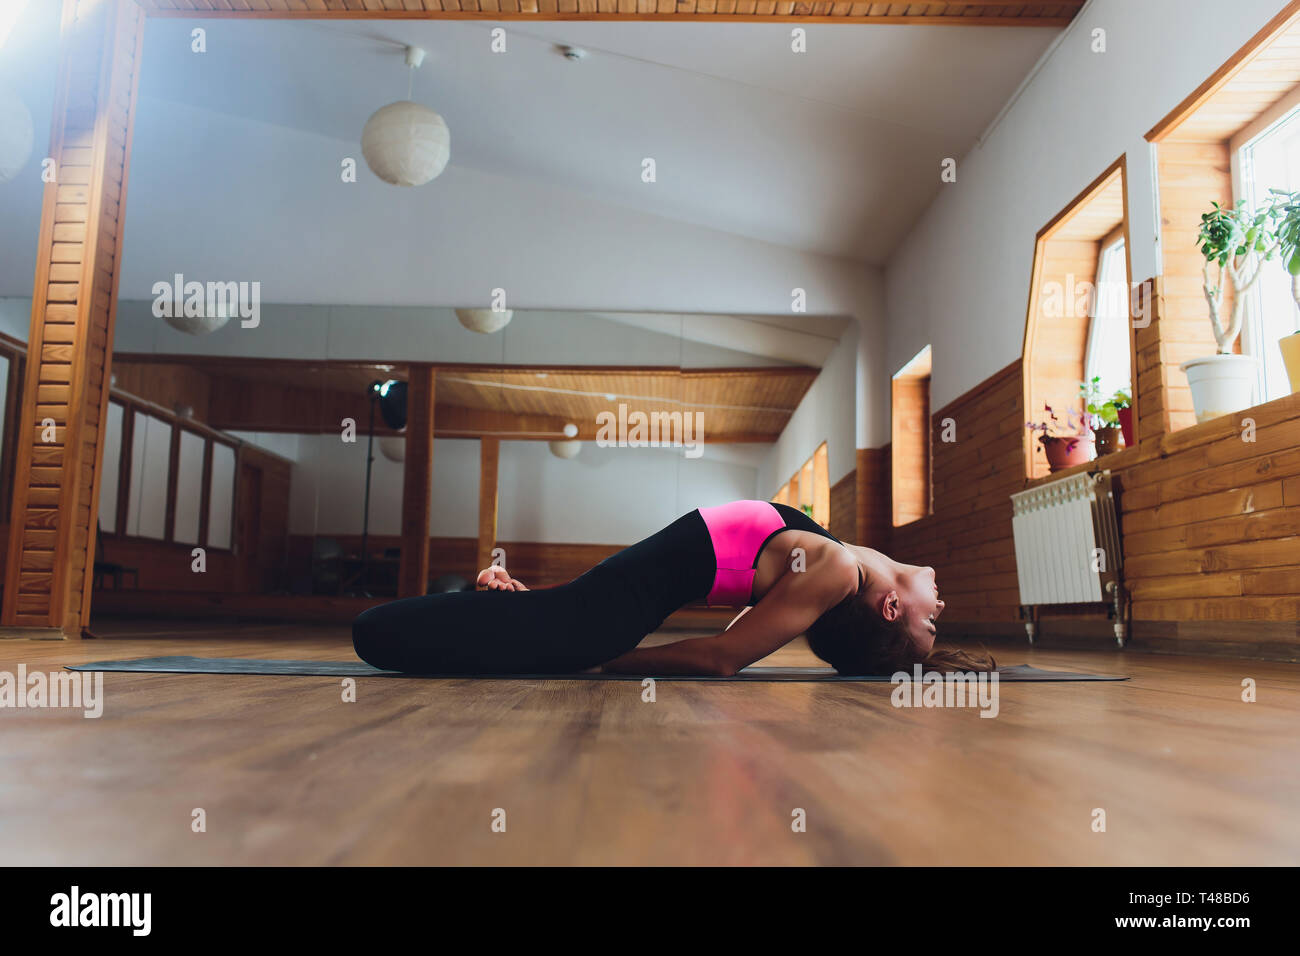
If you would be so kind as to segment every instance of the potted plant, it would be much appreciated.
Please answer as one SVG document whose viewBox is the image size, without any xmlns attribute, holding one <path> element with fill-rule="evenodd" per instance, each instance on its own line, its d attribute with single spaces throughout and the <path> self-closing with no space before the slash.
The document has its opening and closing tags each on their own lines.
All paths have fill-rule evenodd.
<svg viewBox="0 0 1300 956">
<path fill-rule="evenodd" d="M 1115 410 L 1120 425 L 1125 447 L 1130 447 L 1134 445 L 1133 422 L 1133 411 L 1131 405 L 1131 395 L 1126 391 L 1122 389 L 1116 391 L 1109 403 Z"/>
<path fill-rule="evenodd" d="M 1119 449 L 1120 424 L 1117 410 L 1112 400 L 1101 401 L 1100 376 L 1094 376 L 1091 380 L 1081 383 L 1080 392 L 1088 418 L 1087 422 L 1094 435 L 1097 456 L 1111 454 Z"/>
<path fill-rule="evenodd" d="M 1197 421 L 1203 422 L 1250 407 L 1257 373 L 1257 361 L 1252 357 L 1233 353 L 1233 347 L 1241 330 L 1246 296 L 1259 279 L 1265 264 L 1277 254 L 1281 246 L 1277 226 L 1284 216 L 1285 194 L 1271 192 L 1269 199 L 1259 211 L 1248 210 L 1244 199 L 1229 209 L 1214 201 L 1211 212 L 1202 214 L 1197 243 L 1205 261 L 1203 267 L 1203 288 L 1218 349 L 1215 355 L 1191 360 L 1180 366 L 1189 379 Z M 1225 324 L 1221 315 L 1225 282 L 1231 282 L 1234 296 L 1230 316 Z M 1211 279 L 1211 266 L 1217 266 L 1217 278 Z"/>
<path fill-rule="evenodd" d="M 1067 423 L 1063 425 L 1051 406 L 1044 405 L 1049 420 L 1038 422 L 1027 422 L 1026 427 L 1032 432 L 1040 432 L 1038 440 L 1043 446 L 1049 466 L 1049 471 L 1053 472 L 1075 465 L 1086 463 L 1093 459 L 1094 439 L 1082 418 L 1069 411 L 1065 412 Z"/>
<path fill-rule="evenodd" d="M 1277 234 L 1281 244 L 1280 252 L 1282 263 L 1292 278 L 1292 295 L 1300 311 L 1300 192 L 1288 194 L 1282 207 L 1281 216 L 1277 229 Z M 1280 339 L 1278 344 L 1284 360 L 1293 392 L 1300 392 L 1300 324 L 1297 331 Z"/>
</svg>

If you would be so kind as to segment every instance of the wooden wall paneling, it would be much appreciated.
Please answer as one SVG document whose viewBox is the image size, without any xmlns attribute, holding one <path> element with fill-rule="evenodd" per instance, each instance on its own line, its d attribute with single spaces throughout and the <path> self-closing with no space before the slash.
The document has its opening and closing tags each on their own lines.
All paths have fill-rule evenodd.
<svg viewBox="0 0 1300 956">
<path fill-rule="evenodd" d="M 430 524 L 437 374 L 432 365 L 414 365 L 410 368 L 402 506 L 402 539 L 399 575 L 399 597 L 419 596 L 427 592 L 429 577 L 429 530 Z"/>
<path fill-rule="evenodd" d="M 856 534 L 855 543 L 889 553 L 892 529 L 891 471 L 892 445 L 879 449 L 857 449 L 855 476 Z"/>
<path fill-rule="evenodd" d="M 109 387 L 110 353 L 116 307 L 125 204 L 144 15 L 134 0 L 64 0 L 58 73 L 50 147 L 58 179 L 45 185 L 33 297 L 28 366 L 23 392 L 22 433 L 16 463 L 2 624 L 71 635 L 79 634 L 90 618 L 90 562 L 94 551 L 100 457 Z M 43 442 L 41 423 L 48 418 L 55 422 L 56 441 Z"/>
<path fill-rule="evenodd" d="M 482 438 L 480 442 L 480 464 L 478 536 L 476 571 L 492 565 L 492 551 L 496 545 L 498 514 L 499 481 L 498 477 L 500 441 L 495 438 Z"/>
<path fill-rule="evenodd" d="M 830 516 L 829 531 L 839 539 L 848 543 L 861 544 L 863 540 L 858 536 L 856 499 L 857 491 L 857 468 L 846 474 L 830 488 L 829 502 Z"/>
</svg>

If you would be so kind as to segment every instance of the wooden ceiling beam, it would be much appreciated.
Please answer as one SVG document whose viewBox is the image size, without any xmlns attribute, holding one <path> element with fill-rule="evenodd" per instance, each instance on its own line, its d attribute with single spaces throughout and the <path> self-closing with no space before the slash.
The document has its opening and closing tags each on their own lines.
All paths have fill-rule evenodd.
<svg viewBox="0 0 1300 956">
<path fill-rule="evenodd" d="M 1016 0 L 984 0 L 978 3 L 930 1 L 922 5 L 926 13 L 913 15 L 888 13 L 898 5 L 869 3 L 798 2 L 783 0 L 757 6 L 754 13 L 718 12 L 714 3 L 706 13 L 697 9 L 697 0 L 674 0 L 670 12 L 560 12 L 556 0 L 521 0 L 520 5 L 532 10 L 506 11 L 443 10 L 441 0 L 406 3 L 407 9 L 303 9 L 295 0 L 264 0 L 269 10 L 213 9 L 212 0 L 138 0 L 151 18 L 272 19 L 536 21 L 611 21 L 842 24 L 945 25 L 999 27 L 1066 27 L 1082 7 L 1084 0 L 1057 0 L 1053 3 Z"/>
</svg>

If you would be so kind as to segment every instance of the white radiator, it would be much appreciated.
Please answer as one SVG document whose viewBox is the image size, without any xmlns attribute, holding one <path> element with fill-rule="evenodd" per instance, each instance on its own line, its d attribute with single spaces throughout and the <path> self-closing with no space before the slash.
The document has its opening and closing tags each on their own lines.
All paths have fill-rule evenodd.
<svg viewBox="0 0 1300 956">
<path fill-rule="evenodd" d="M 1038 608 L 1047 605 L 1106 603 L 1113 618 L 1116 640 L 1123 647 L 1126 631 L 1126 601 L 1122 581 L 1122 553 L 1113 479 L 1109 471 L 1079 473 L 1012 495 L 1013 525 L 1021 608 L 1030 642 L 1034 640 Z"/>
</svg>

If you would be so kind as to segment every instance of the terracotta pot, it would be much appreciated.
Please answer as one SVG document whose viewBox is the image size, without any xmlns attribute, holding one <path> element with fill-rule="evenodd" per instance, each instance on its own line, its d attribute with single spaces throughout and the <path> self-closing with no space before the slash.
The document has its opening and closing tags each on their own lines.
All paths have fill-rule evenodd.
<svg viewBox="0 0 1300 956">
<path fill-rule="evenodd" d="M 1133 424 L 1133 410 L 1132 407 L 1116 409 L 1122 433 L 1125 447 L 1131 447 L 1134 445 Z"/>
<path fill-rule="evenodd" d="M 1122 428 L 1112 427 L 1099 428 L 1094 434 L 1097 457 L 1113 453 L 1119 450 L 1119 439 Z"/>
<path fill-rule="evenodd" d="M 1087 463 L 1093 458 L 1094 440 L 1092 435 L 1063 438 L 1048 436 L 1040 436 L 1039 440 L 1043 445 L 1049 465 L 1049 471 L 1053 472 L 1076 465 Z"/>
</svg>

